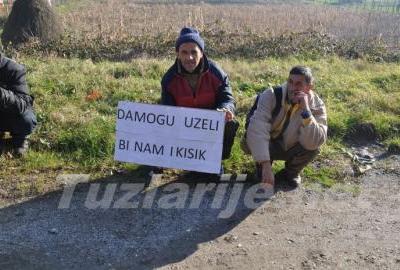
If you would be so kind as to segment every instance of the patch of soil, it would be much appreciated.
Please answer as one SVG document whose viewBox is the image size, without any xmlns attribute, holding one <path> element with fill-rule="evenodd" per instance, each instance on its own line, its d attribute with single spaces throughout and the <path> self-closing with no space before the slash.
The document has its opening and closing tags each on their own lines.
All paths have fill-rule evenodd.
<svg viewBox="0 0 400 270">
<path fill-rule="evenodd" d="M 95 185 L 83 184 L 76 187 L 68 204 L 68 190 L 64 190 L 64 194 L 55 193 L 0 209 L 0 268 L 5 269 L 220 269 L 400 269 L 400 263 L 400 172 L 400 156 L 393 155 L 376 161 L 376 166 L 360 178 L 359 193 L 341 191 L 335 188 L 324 190 L 302 186 L 289 192 L 281 191 L 255 209 L 250 209 L 240 200 L 230 216 L 221 219 L 220 215 L 225 208 L 216 207 L 215 198 L 224 205 L 230 201 L 233 193 L 209 192 L 197 208 L 183 207 L 160 208 L 161 197 L 170 196 L 175 186 L 170 186 L 166 192 L 159 189 L 147 190 L 128 198 L 127 190 L 144 179 L 114 178 L 97 181 Z M 124 197 L 132 203 L 131 207 L 117 208 L 114 203 Z M 189 201 L 194 198 L 198 185 L 188 184 Z M 252 186 L 248 184 L 242 184 L 243 191 L 248 191 Z M 68 206 L 59 208 L 61 200 Z M 214 183 L 203 183 L 203 188 Z M 132 207 L 137 201 L 141 207 Z M 124 188 L 116 184 L 127 183 Z M 148 204 L 153 197 L 155 204 Z"/>
<path fill-rule="evenodd" d="M 376 129 L 374 125 L 370 123 L 360 123 L 362 124 L 357 124 L 350 128 L 349 132 L 345 135 L 345 140 L 352 144 L 356 144 L 360 145 L 365 144 L 377 142 L 380 139 L 376 131 Z"/>
</svg>

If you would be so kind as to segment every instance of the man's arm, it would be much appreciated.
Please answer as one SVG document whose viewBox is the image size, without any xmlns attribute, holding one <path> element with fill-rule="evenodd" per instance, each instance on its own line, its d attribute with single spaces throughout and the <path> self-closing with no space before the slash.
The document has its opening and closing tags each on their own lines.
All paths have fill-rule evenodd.
<svg viewBox="0 0 400 270">
<path fill-rule="evenodd" d="M 169 93 L 167 89 L 170 78 L 168 77 L 172 75 L 168 74 L 171 72 L 169 70 L 164 76 L 162 79 L 161 84 L 161 102 L 159 102 L 163 105 L 166 105 L 175 106 L 176 104 L 174 97 Z"/>
<path fill-rule="evenodd" d="M 219 88 L 217 92 L 217 100 L 216 105 L 217 109 L 222 109 L 224 108 L 233 113 L 235 113 L 235 100 L 232 93 L 232 89 L 229 82 L 228 76 L 225 73 L 223 79 L 222 84 Z"/>
<path fill-rule="evenodd" d="M 257 104 L 257 108 L 254 112 L 253 116 L 251 117 L 247 131 L 246 139 L 249 148 L 255 161 L 261 166 L 261 181 L 266 184 L 266 187 L 274 187 L 274 177 L 270 160 L 269 149 L 271 127 L 272 115 L 272 111 L 276 104 L 275 96 L 272 89 L 268 89 L 261 94 Z"/>
<path fill-rule="evenodd" d="M 257 104 L 257 108 L 254 113 L 250 120 L 246 135 L 247 144 L 251 152 L 253 157 L 256 162 L 260 162 L 270 160 L 269 150 L 269 146 L 271 127 L 272 111 L 275 106 L 276 100 L 272 89 L 268 89 L 263 92 L 260 96 Z"/>
<path fill-rule="evenodd" d="M 235 112 L 235 103 L 236 103 L 232 93 L 232 89 L 230 85 L 229 79 L 226 73 L 214 62 L 210 60 L 209 59 L 210 67 L 210 71 L 217 77 L 221 84 L 220 85 L 217 90 L 216 101 L 216 109 L 225 110 L 223 109 L 230 111 L 233 115 Z"/>
<path fill-rule="evenodd" d="M 305 149 L 310 150 L 314 150 L 320 147 L 324 143 L 326 142 L 327 138 L 327 115 L 325 105 L 319 97 L 315 95 L 311 109 L 307 108 L 311 114 L 307 119 L 303 119 L 303 124 L 300 129 L 299 142 Z"/>
<path fill-rule="evenodd" d="M 176 105 L 175 101 L 173 97 L 170 93 L 168 93 L 166 89 L 165 90 L 163 86 L 162 88 L 161 99 L 161 104 L 163 105 L 167 105 L 174 106 Z"/>
<path fill-rule="evenodd" d="M 230 121 L 234 119 L 235 117 L 235 101 L 232 92 L 231 86 L 230 86 L 228 78 L 226 74 L 223 80 L 223 84 L 219 87 L 218 91 L 217 100 L 217 110 L 224 111 L 226 112 L 225 117 L 225 121 Z"/>
</svg>

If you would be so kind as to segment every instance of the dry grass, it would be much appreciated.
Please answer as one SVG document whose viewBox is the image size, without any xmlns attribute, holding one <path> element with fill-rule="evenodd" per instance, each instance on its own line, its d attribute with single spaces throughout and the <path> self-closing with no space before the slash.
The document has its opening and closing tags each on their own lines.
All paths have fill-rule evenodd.
<svg viewBox="0 0 400 270">
<path fill-rule="evenodd" d="M 30 55 L 34 53 L 67 57 L 90 58 L 94 60 L 106 59 L 118 61 L 141 57 L 160 57 L 173 56 L 175 40 L 182 26 L 193 26 L 199 29 L 206 41 L 206 52 L 213 57 L 222 57 L 228 55 L 232 58 L 254 58 L 292 56 L 317 57 L 335 54 L 349 58 L 364 58 L 374 61 L 387 61 L 396 62 L 400 61 L 400 31 L 397 27 L 400 23 L 400 14 L 340 8 L 336 6 L 299 3 L 293 4 L 212 4 L 203 3 L 189 4 L 166 3 L 158 4 L 153 1 L 121 0 L 68 0 L 66 5 L 57 6 L 66 32 L 61 39 L 55 42 L 45 44 L 34 41 L 19 49 L 19 53 Z M 6 52 L 11 56 L 15 55 L 10 46 Z"/>
<path fill-rule="evenodd" d="M 196 4 L 161 4 L 141 3 L 137 1 L 119 0 L 111 0 L 107 1 L 94 2 L 85 10 L 80 9 L 63 14 L 63 21 L 66 27 L 78 35 L 84 35 L 89 38 L 98 36 L 109 39 L 117 39 L 128 36 L 156 35 L 168 33 L 175 35 L 183 25 L 192 25 L 203 31 L 219 30 L 223 32 L 239 33 L 248 31 L 261 33 L 272 36 L 276 36 L 291 32 L 316 31 L 320 33 L 326 33 L 336 37 L 345 39 L 356 38 L 379 38 L 383 39 L 393 46 L 399 46 L 400 40 L 400 31 L 398 27 L 400 23 L 400 14 L 396 14 L 349 9 L 331 6 L 304 4 L 271 4 L 267 5 L 255 4 L 246 5 L 234 4 L 215 5 L 202 3 Z"/>
</svg>

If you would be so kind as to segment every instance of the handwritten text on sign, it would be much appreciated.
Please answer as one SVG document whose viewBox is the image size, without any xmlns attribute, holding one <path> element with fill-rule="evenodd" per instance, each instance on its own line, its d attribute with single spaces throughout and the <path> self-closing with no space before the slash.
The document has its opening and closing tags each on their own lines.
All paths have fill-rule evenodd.
<svg viewBox="0 0 400 270">
<path fill-rule="evenodd" d="M 189 170 L 204 172 L 217 173 L 220 171 L 224 125 L 224 113 L 212 110 L 208 110 L 156 105 L 128 102 L 119 102 L 117 113 L 115 156 L 116 160 L 148 165 Z"/>
</svg>

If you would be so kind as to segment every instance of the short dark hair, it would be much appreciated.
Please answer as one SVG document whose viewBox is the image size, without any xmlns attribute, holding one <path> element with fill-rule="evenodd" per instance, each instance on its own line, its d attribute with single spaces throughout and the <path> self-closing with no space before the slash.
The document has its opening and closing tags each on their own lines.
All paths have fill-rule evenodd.
<svg viewBox="0 0 400 270">
<path fill-rule="evenodd" d="M 311 68 L 310 68 L 306 66 L 302 66 L 298 65 L 300 66 L 295 66 L 290 70 L 289 75 L 303 75 L 305 78 L 306 83 L 311 84 L 312 84 L 314 79 L 312 73 Z"/>
</svg>

